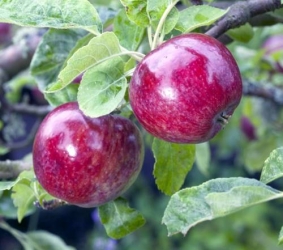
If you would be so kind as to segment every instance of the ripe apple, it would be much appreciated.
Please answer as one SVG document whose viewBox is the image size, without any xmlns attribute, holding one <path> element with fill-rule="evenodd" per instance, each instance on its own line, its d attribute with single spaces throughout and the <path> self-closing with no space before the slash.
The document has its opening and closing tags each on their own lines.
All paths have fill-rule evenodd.
<svg viewBox="0 0 283 250">
<path fill-rule="evenodd" d="M 108 115 L 97 118 L 91 118 L 84 115 L 79 108 L 77 102 L 71 102 L 62 105 L 56 108 L 47 115 L 43 121 L 36 135 L 33 148 L 33 161 L 35 174 L 39 182 L 45 190 L 55 197 L 63 200 L 71 204 L 83 207 L 93 207 L 101 205 L 120 196 L 135 180 L 140 172 L 143 160 L 144 150 L 142 139 L 138 128 L 128 119 L 115 115 Z"/>
<path fill-rule="evenodd" d="M 224 45 L 212 37 L 202 34 L 196 34 L 192 33 L 174 37 L 165 42 L 156 49 L 147 54 L 134 71 L 129 87 L 129 96 L 131 105 L 134 113 L 138 120 L 147 131 L 158 138 L 171 142 L 178 143 L 200 143 L 208 140 L 215 136 L 218 131 L 226 124 L 241 100 L 242 92 L 242 83 L 240 73 L 237 65 L 232 55 Z"/>
<path fill-rule="evenodd" d="M 283 54 L 283 34 L 277 34 L 269 37 L 265 40 L 263 44 L 263 48 L 265 51 L 265 56 L 264 54 L 265 59 L 266 59 L 274 63 L 274 69 L 279 72 L 282 73 L 283 73 L 283 61 L 275 60 L 276 57 L 278 58 L 278 57 L 282 58 Z M 279 54 L 280 52 L 280 56 Z"/>
</svg>

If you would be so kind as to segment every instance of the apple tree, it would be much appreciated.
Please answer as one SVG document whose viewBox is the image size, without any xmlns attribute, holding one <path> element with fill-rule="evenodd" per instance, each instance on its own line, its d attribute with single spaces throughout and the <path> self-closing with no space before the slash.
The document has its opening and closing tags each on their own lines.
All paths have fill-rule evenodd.
<svg viewBox="0 0 283 250">
<path fill-rule="evenodd" d="M 53 233 L 40 230 L 25 231 L 18 226 L 40 211 L 49 213 L 69 207 L 77 207 L 79 214 L 92 208 L 94 221 L 99 221 L 110 240 L 94 249 L 108 249 L 111 239 L 126 250 L 127 240 L 140 238 L 138 233 L 156 226 L 158 238 L 149 248 L 174 249 L 174 245 L 183 246 L 202 241 L 202 237 L 194 237 L 191 228 L 201 227 L 202 222 L 213 223 L 215 218 L 226 217 L 221 221 L 227 221 L 242 210 L 243 224 L 248 223 L 249 209 L 276 199 L 282 206 L 283 188 L 279 178 L 283 176 L 283 112 L 283 0 L 218 1 L 214 0 L 104 0 L 47 0 L 41 1 L 12 0 L 0 2 L 0 109 L 0 228 L 8 232 L 18 240 L 24 249 L 74 249 Z M 283 228 L 278 230 L 278 243 L 283 243 Z M 260 246 L 276 246 L 277 242 L 269 243 L 267 239 Z M 255 232 L 259 227 L 254 220 L 251 227 Z M 16 218 L 19 224 L 12 226 L 10 220 Z M 152 191 L 157 198 L 151 200 Z M 219 227 L 221 218 L 215 221 Z M 164 228 L 166 237 L 161 236 Z M 152 177 L 154 184 L 147 179 Z M 276 222 L 283 224 L 283 219 Z"/>
</svg>

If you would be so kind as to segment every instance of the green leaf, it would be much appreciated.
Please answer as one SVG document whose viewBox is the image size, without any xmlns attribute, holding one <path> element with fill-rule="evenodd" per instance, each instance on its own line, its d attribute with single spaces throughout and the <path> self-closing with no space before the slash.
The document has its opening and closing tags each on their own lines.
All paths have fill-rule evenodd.
<svg viewBox="0 0 283 250">
<path fill-rule="evenodd" d="M 11 198 L 13 199 L 14 205 L 18 208 L 17 213 L 19 223 L 28 213 L 29 215 L 33 209 L 34 211 L 34 206 L 33 208 L 32 204 L 36 199 L 33 189 L 31 187 L 31 183 L 35 181 L 35 176 L 33 170 L 29 170 L 27 171 L 23 171 L 18 177 L 12 189 L 12 193 Z"/>
<path fill-rule="evenodd" d="M 243 25 L 238 28 L 231 29 L 226 32 L 226 34 L 234 40 L 245 43 L 248 43 L 253 37 L 254 33 L 253 29 L 251 25 L 247 23 L 248 24 Z"/>
<path fill-rule="evenodd" d="M 0 184 L 0 191 L 9 190 L 19 182 L 22 180 L 29 180 L 34 179 L 34 175 L 32 170 L 27 170 L 29 171 L 25 171 L 21 172 L 21 173 L 15 181 L 1 181 Z"/>
<path fill-rule="evenodd" d="M 275 180 L 283 176 L 283 147 L 282 147 L 272 151 L 267 159 L 265 160 L 261 175 L 260 180 L 261 181 L 266 184 Z"/>
<path fill-rule="evenodd" d="M 58 106 L 67 102 L 77 101 L 77 97 L 78 89 L 80 85 L 75 83 L 69 85 L 63 89 L 57 92 L 48 93 L 44 93 L 44 95 L 47 101 L 53 106 Z"/>
<path fill-rule="evenodd" d="M 127 15 L 130 20 L 139 26 L 144 28 L 148 26 L 149 24 L 149 20 L 146 9 L 147 3 L 145 0 L 121 0 L 121 3 L 125 6 L 126 12 Z"/>
<path fill-rule="evenodd" d="M 99 214 L 101 221 L 105 228 L 108 235 L 109 236 L 115 239 L 119 239 L 131 233 L 144 225 L 145 221 L 142 215 L 137 211 L 129 207 L 127 201 L 121 197 L 117 199 L 109 202 L 99 207 Z"/>
<path fill-rule="evenodd" d="M 282 227 L 279 234 L 278 243 L 280 246 L 283 242 L 283 227 Z"/>
<path fill-rule="evenodd" d="M 16 209 L 10 196 L 11 194 L 11 192 L 5 192 L 0 199 L 0 216 L 3 218 L 12 219 L 16 219 L 17 217 L 17 209 Z"/>
<path fill-rule="evenodd" d="M 85 46 L 79 49 L 71 56 L 67 62 L 66 66 L 60 73 L 58 77 L 59 81 L 50 86 L 50 88 L 45 92 L 54 92 L 60 90 L 65 87 L 73 81 L 75 77 L 81 74 L 85 71 L 105 61 L 110 58 L 118 56 L 121 52 L 118 38 L 116 36 L 113 32 L 105 32 L 99 36 L 95 37 Z"/>
<path fill-rule="evenodd" d="M 228 9 L 224 10 L 209 6 L 205 5 L 200 5 L 198 6 L 192 6 L 185 9 L 180 12 L 180 17 L 177 23 L 175 28 L 180 31 L 184 33 L 188 33 L 193 30 L 199 27 L 211 25 L 212 24 L 217 20 L 223 16 L 228 12 Z"/>
<path fill-rule="evenodd" d="M 39 27 L 47 27 L 59 29 L 69 29 L 82 28 L 95 34 L 99 34 L 102 28 L 102 25 L 98 14 L 93 5 L 86 0 L 80 0 L 79 5 L 77 0 L 44 0 L 39 1 L 21 0 L 0 1 L 0 22 L 4 22 L 11 23 L 22 26 Z"/>
<path fill-rule="evenodd" d="M 30 232 L 26 234 L 27 237 L 34 247 L 34 249 L 45 250 L 43 249 L 54 250 L 75 250 L 75 248 L 68 246 L 64 243 L 62 239 L 57 236 L 45 231 L 33 231 L 35 232 Z"/>
<path fill-rule="evenodd" d="M 210 152 L 209 143 L 207 142 L 204 143 L 196 144 L 196 162 L 197 166 L 202 173 L 206 175 L 207 173 L 208 175 L 208 170 L 211 156 Z"/>
<path fill-rule="evenodd" d="M 1 221 L 0 224 L 0 228 L 1 228 L 7 231 L 13 235 L 22 245 L 24 249 L 25 250 L 60 250 L 76 250 L 72 247 L 68 246 L 58 237 L 57 236 L 44 231 L 38 231 L 26 233 L 24 233 L 13 228 L 3 221 Z"/>
<path fill-rule="evenodd" d="M 166 0 L 148 0 L 147 7 L 147 12 L 150 19 L 150 23 L 154 29 L 156 29 L 159 23 L 162 16 L 166 10 L 169 5 L 170 1 Z M 164 34 L 168 34 L 174 28 L 178 21 L 179 17 L 179 12 L 176 7 L 173 7 L 172 9 L 166 18 L 164 25 Z"/>
<path fill-rule="evenodd" d="M 41 91 L 44 91 L 48 85 L 56 80 L 59 73 L 70 53 L 74 47 L 77 43 L 79 39 L 86 35 L 85 31 L 79 30 L 58 30 L 52 29 L 44 34 L 41 42 L 37 48 L 32 60 L 30 68 L 32 74 L 35 78 Z"/>
<path fill-rule="evenodd" d="M 26 216 L 33 212 L 35 208 L 32 203 L 37 200 L 42 201 L 41 197 L 44 197 L 46 200 L 54 198 L 46 193 L 46 192 L 39 184 L 36 180 L 33 170 L 27 170 L 22 172 L 14 182 L 10 182 L 2 185 L 2 188 L 8 189 L 12 188 L 12 192 L 11 197 L 13 200 L 14 204 L 17 208 L 17 214 L 19 222 Z"/>
<path fill-rule="evenodd" d="M 124 72 L 126 72 L 136 67 L 136 60 L 135 59 L 131 57 L 125 64 L 124 68 Z"/>
<path fill-rule="evenodd" d="M 6 190 L 10 190 L 17 182 L 17 179 L 16 181 L 1 181 L 0 184 L 0 191 Z"/>
<path fill-rule="evenodd" d="M 93 117 L 99 117 L 108 114 L 117 108 L 123 99 L 125 95 L 127 87 L 127 80 L 123 73 L 124 67 L 124 63 L 118 56 L 93 68 L 85 72 L 79 87 L 78 97 L 78 101 L 80 109 L 88 116 Z"/>
<path fill-rule="evenodd" d="M 126 49 L 136 51 L 139 46 L 143 38 L 144 32 L 144 28 L 137 26 L 136 24 L 129 20 L 125 12 L 125 10 L 121 10 L 115 18 L 113 26 L 113 30 L 114 32 L 117 36 L 119 40 L 121 45 L 126 48 Z"/>
<path fill-rule="evenodd" d="M 176 7 L 173 7 L 169 14 L 168 15 L 165 22 L 164 27 L 164 34 L 168 34 L 169 33 L 174 29 L 180 17 L 180 13 Z"/>
<path fill-rule="evenodd" d="M 171 198 L 165 211 L 162 221 L 167 227 L 169 235 L 181 232 L 181 233 L 186 234 L 190 228 L 201 222 L 214 219 L 219 217 L 224 216 L 250 206 L 273 199 L 282 197 L 282 193 L 266 185 L 259 181 L 252 179 L 237 177 L 239 178 L 222 178 L 211 180 L 202 184 L 202 185 L 184 189 L 174 194 Z"/>
<path fill-rule="evenodd" d="M 33 206 L 33 202 L 37 199 L 36 198 L 33 191 L 30 186 L 30 184 L 29 182 L 25 183 L 19 182 L 14 186 L 12 190 L 13 192 L 11 196 L 13 200 L 14 204 L 18 209 L 17 212 L 18 220 L 19 224 L 22 220 L 28 213 L 36 207 Z"/>
<path fill-rule="evenodd" d="M 90 33 L 78 39 L 75 45 L 70 52 L 67 57 L 64 63 L 62 68 L 64 68 L 66 66 L 69 59 L 70 58 L 71 58 L 76 51 L 85 46 L 90 42 L 90 40 L 94 38 L 94 35 Z M 85 33 L 81 34 L 84 35 L 84 34 Z"/>
<path fill-rule="evenodd" d="M 156 161 L 154 167 L 154 175 L 158 189 L 168 195 L 171 195 L 180 189 L 183 184 L 188 173 L 191 169 L 195 159 L 195 145 L 170 143 L 154 138 L 152 148 L 154 156 Z"/>
</svg>

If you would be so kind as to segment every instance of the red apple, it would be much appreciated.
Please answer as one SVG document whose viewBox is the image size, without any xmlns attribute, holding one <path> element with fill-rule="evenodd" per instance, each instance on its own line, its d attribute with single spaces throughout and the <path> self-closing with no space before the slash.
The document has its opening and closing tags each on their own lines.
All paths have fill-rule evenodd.
<svg viewBox="0 0 283 250">
<path fill-rule="evenodd" d="M 144 57 L 135 70 L 130 83 L 129 90 L 129 96 L 131 105 L 134 113 L 138 120 L 147 131 L 158 138 L 171 142 L 178 143 L 200 143 L 208 140 L 215 136 L 218 131 L 225 125 L 239 103 L 242 95 L 242 83 L 240 73 L 237 65 L 232 55 L 224 45 L 212 37 L 202 34 L 190 34 L 177 36 L 167 41 Z"/>
<path fill-rule="evenodd" d="M 84 115 L 80 110 L 76 102 L 71 102 L 59 106 L 46 116 L 39 129 L 36 135 L 33 148 L 33 159 L 35 175 L 44 189 L 52 195 L 69 203 L 83 207 L 93 207 L 98 206 L 116 198 L 122 194 L 136 179 L 141 169 L 144 151 L 141 135 L 137 127 L 128 119 L 115 115 L 108 115 L 97 118 L 91 118 Z"/>
</svg>

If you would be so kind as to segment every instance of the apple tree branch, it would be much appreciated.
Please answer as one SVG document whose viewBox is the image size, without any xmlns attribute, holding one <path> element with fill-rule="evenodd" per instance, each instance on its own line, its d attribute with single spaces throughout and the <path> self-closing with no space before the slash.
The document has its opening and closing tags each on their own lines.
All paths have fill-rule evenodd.
<svg viewBox="0 0 283 250">
<path fill-rule="evenodd" d="M 221 19 L 211 28 L 206 32 L 206 34 L 214 37 L 218 37 L 222 35 L 230 29 L 236 28 L 246 23 L 251 20 L 251 18 L 268 12 L 273 11 L 282 7 L 281 0 L 248 0 L 246 1 L 238 1 L 231 5 L 229 10 L 227 14 Z"/>
</svg>

